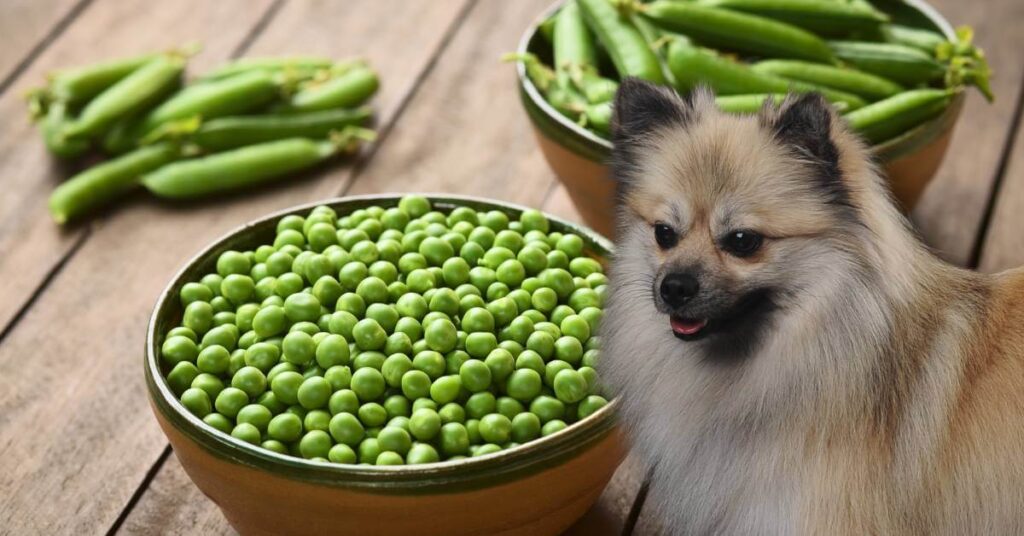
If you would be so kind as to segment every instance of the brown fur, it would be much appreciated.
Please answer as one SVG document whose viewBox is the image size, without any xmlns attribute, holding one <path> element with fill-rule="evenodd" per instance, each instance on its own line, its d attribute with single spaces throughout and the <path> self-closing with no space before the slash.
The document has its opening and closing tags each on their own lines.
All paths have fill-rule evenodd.
<svg viewBox="0 0 1024 536">
<path fill-rule="evenodd" d="M 623 415 L 638 450 L 658 465 L 651 502 L 674 532 L 721 534 L 1020 534 L 1024 528 L 1024 271 L 989 276 L 945 265 L 922 246 L 896 209 L 864 146 L 832 115 L 827 133 L 837 149 L 842 195 L 824 192 L 814 159 L 773 137 L 769 131 L 793 100 L 753 117 L 727 116 L 715 110 L 710 95 L 698 93 L 689 103 L 663 93 L 659 106 L 680 106 L 686 121 L 667 121 L 640 132 L 621 132 L 624 118 L 618 116 L 617 171 L 625 183 L 619 219 L 619 251 L 612 270 L 612 291 L 604 329 L 604 373 L 623 398 Z M 703 285 L 729 297 L 763 284 L 781 289 L 778 308 L 746 358 L 732 367 L 708 364 L 710 343 L 676 341 L 653 297 L 663 273 L 693 264 L 704 267 Z M 749 258 L 737 258 L 722 251 L 715 242 L 724 229 L 753 228 L 767 237 L 763 249 Z M 669 222 L 680 230 L 679 244 L 664 251 L 655 245 L 651 227 L 656 222 Z M 616 114 L 639 113 L 620 100 Z"/>
</svg>

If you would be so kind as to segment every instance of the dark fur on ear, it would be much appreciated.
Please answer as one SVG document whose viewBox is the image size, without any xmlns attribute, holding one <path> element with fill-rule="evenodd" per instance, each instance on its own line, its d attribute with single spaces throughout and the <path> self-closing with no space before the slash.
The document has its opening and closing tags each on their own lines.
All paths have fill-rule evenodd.
<svg viewBox="0 0 1024 536">
<path fill-rule="evenodd" d="M 611 139 L 613 146 L 610 164 L 613 177 L 617 182 L 617 194 L 621 197 L 636 172 L 636 159 L 647 138 L 652 132 L 668 126 L 684 126 L 692 120 L 693 106 L 688 97 L 682 97 L 670 89 L 633 77 L 627 77 L 621 83 L 615 96 L 611 126 Z"/>
<path fill-rule="evenodd" d="M 832 138 L 833 113 L 830 104 L 819 93 L 807 93 L 788 97 L 768 126 L 780 143 L 793 149 L 802 158 L 815 165 L 818 183 L 829 202 L 844 205 L 850 205 L 849 193 L 842 180 L 842 174 L 839 163 L 839 152 Z"/>
</svg>

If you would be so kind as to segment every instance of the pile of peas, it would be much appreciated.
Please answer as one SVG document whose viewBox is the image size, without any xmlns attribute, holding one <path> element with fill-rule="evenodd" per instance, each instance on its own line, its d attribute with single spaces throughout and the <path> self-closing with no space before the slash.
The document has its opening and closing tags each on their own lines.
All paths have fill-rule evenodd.
<svg viewBox="0 0 1024 536">
<path fill-rule="evenodd" d="M 167 333 L 161 348 L 167 383 L 185 407 L 211 427 L 274 452 L 334 463 L 390 465 L 430 463 L 498 452 L 559 431 L 606 405 L 595 368 L 600 344 L 597 334 L 607 282 L 599 261 L 583 255 L 584 241 L 576 234 L 551 232 L 547 218 L 537 210 L 525 210 L 516 222 L 500 211 L 480 212 L 461 206 L 444 215 L 423 196 L 409 195 L 392 208 L 373 206 L 339 217 L 331 207 L 317 206 L 305 217 L 290 214 L 279 221 L 273 243 L 246 252 L 226 251 L 217 258 L 216 272 L 181 287 L 182 322 Z"/>
</svg>

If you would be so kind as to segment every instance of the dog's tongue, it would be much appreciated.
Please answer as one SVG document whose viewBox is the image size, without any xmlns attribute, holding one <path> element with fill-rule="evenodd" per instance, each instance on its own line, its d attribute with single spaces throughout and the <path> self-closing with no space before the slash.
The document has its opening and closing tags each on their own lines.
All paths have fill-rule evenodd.
<svg viewBox="0 0 1024 536">
<path fill-rule="evenodd" d="M 673 332 L 683 335 L 692 335 L 704 328 L 707 323 L 707 319 L 697 320 L 693 320 L 671 317 L 670 322 Z"/>
</svg>

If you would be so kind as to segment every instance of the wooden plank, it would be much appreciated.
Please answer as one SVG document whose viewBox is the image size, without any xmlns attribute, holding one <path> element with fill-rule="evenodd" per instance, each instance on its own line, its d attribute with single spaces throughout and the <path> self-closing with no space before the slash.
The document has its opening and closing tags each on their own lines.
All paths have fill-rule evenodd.
<svg viewBox="0 0 1024 536">
<path fill-rule="evenodd" d="M 140 366 L 146 322 L 156 296 L 184 260 L 215 237 L 258 215 L 335 192 L 352 168 L 343 166 L 290 183 L 261 189 L 248 195 L 186 206 L 158 202 L 141 196 L 125 205 L 104 225 L 95 227 L 89 238 L 0 345 L 0 487 L 6 491 L 0 499 L 0 519 L 11 519 L 13 533 L 64 532 L 94 533 L 108 528 L 167 444 L 147 406 Z M 338 56 L 366 54 L 381 72 L 383 87 L 377 103 L 382 124 L 390 121 L 463 11 L 464 0 L 409 3 L 399 0 L 365 0 L 345 2 L 288 2 L 253 45 L 252 54 L 310 53 Z M 148 15 L 172 27 L 163 9 L 176 14 L 180 24 L 192 19 L 206 21 L 202 6 L 224 4 L 204 2 L 178 12 L 177 1 L 155 10 L 147 4 Z M 239 5 L 224 10 L 230 17 L 210 23 L 218 33 L 237 26 L 246 9 Z M 29 355 L 33 366 L 24 366 Z M 53 336 L 57 325 L 61 336 Z"/>
<path fill-rule="evenodd" d="M 638 457 L 631 454 L 626 457 L 595 504 L 586 514 L 564 533 L 565 536 L 618 536 L 622 534 L 630 512 L 646 473 L 646 467 Z"/>
<path fill-rule="evenodd" d="M 1024 124 L 1018 124 L 1015 143 L 1011 150 L 1002 186 L 998 195 L 980 259 L 979 270 L 987 272 L 994 272 L 1024 265 L 1024 189 L 1024 132 Z"/>
<path fill-rule="evenodd" d="M 1012 114 L 1024 71 L 1019 53 L 1024 47 L 1024 35 L 1018 30 L 1024 22 L 1024 4 L 1017 0 L 992 0 L 984 2 L 964 2 L 957 0 L 933 0 L 932 4 L 955 25 L 970 24 L 975 28 L 976 42 L 985 49 L 994 72 L 993 89 L 997 96 L 995 104 L 988 104 L 976 91 L 971 90 L 957 126 L 943 165 L 912 214 L 912 218 L 927 242 L 944 258 L 953 263 L 966 266 L 977 260 L 971 258 L 996 177 L 998 165 L 1010 130 L 1007 120 Z"/>
<path fill-rule="evenodd" d="M 36 127 L 27 118 L 23 97 L 25 91 L 44 82 L 46 73 L 58 68 L 86 64 L 100 60 L 154 50 L 169 49 L 187 42 L 201 41 L 204 49 L 190 61 L 191 72 L 200 72 L 224 60 L 244 39 L 247 33 L 270 4 L 272 0 L 212 2 L 191 1 L 167 3 L 157 10 L 145 2 L 97 1 L 43 53 L 0 99 L 0 174 L 6 183 L 0 193 L 0 250 L 5 252 L 0 259 L 0 333 L 52 270 L 81 237 L 84 225 L 61 230 L 50 218 L 45 205 L 51 190 L 72 171 L 57 163 L 45 150 Z"/>
<path fill-rule="evenodd" d="M 142 498 L 127 516 L 118 533 L 128 535 L 153 535 L 155 527 L 159 527 L 160 533 L 166 536 L 185 536 L 199 534 L 212 536 L 236 534 L 215 503 L 208 499 L 191 481 L 175 456 L 171 455 L 163 465 L 146 490 Z"/>
<path fill-rule="evenodd" d="M 350 190 L 354 193 L 429 191 L 478 195 L 538 206 L 547 191 L 553 175 L 542 158 L 519 100 L 513 66 L 499 62 L 500 56 L 513 48 L 524 28 L 550 2 L 546 0 L 507 2 L 488 0 L 477 5 L 454 38 L 451 45 L 410 103 L 400 123 Z"/>
<path fill-rule="evenodd" d="M 76 16 L 81 4 L 81 0 L 5 0 L 0 11 L 0 88 L 9 77 L 14 75 L 15 70 L 23 67 L 26 61 L 32 61 L 31 55 L 37 52 L 44 41 L 58 26 L 65 18 L 72 19 Z"/>
</svg>

